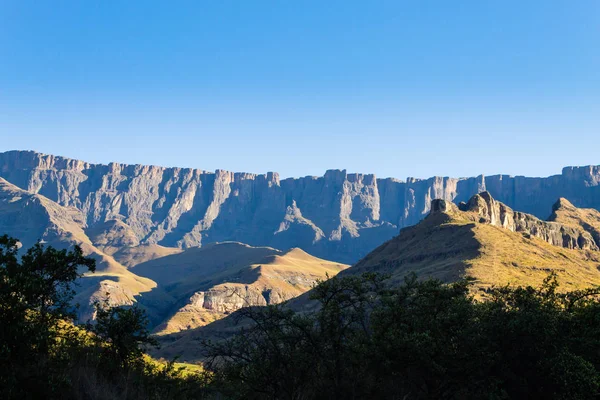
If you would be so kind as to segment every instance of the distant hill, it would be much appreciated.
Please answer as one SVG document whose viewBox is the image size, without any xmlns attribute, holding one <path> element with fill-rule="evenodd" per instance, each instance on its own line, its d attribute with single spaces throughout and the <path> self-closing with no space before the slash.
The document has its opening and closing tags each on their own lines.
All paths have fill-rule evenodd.
<svg viewBox="0 0 600 400">
<path fill-rule="evenodd" d="M 159 253 L 165 248 L 192 248 L 215 242 L 236 241 L 255 246 L 267 246 L 280 249 L 301 248 L 314 256 L 349 264 L 356 262 L 382 243 L 397 235 L 400 229 L 415 224 L 429 214 L 432 199 L 442 199 L 455 202 L 467 201 L 475 194 L 486 191 L 509 206 L 544 219 L 551 215 L 553 203 L 560 197 L 568 198 L 575 206 L 600 209 L 600 166 L 565 167 L 561 174 L 545 178 L 500 175 L 465 178 L 434 177 L 427 179 L 379 179 L 371 174 L 348 173 L 344 170 L 328 170 L 323 176 L 281 179 L 277 173 L 256 174 L 222 171 L 208 172 L 203 170 L 113 163 L 102 165 L 29 151 L 0 152 L 0 176 L 22 189 L 41 195 L 63 206 L 77 209 L 85 221 L 89 235 L 99 247 L 126 266 L 143 259 L 129 252 L 121 253 L 117 250 L 122 247 L 155 246 L 153 251 Z"/>
<path fill-rule="evenodd" d="M 152 298 L 153 293 L 141 297 L 141 304 L 150 304 L 149 308 L 154 319 L 163 321 L 155 331 L 161 334 L 199 327 L 224 317 L 242 307 L 247 306 L 274 304 L 293 298 L 311 289 L 317 280 L 333 276 L 349 266 L 319 259 L 310 255 L 299 249 L 294 249 L 283 252 L 269 247 L 254 247 L 235 242 L 227 242 L 194 249 L 189 249 L 179 254 L 161 258 L 138 265 L 131 270 L 139 275 L 149 277 L 158 283 L 158 290 L 165 292 L 172 300 L 171 304 L 149 302 L 146 297 Z"/>
<path fill-rule="evenodd" d="M 43 196 L 25 191 L 0 178 L 0 233 L 18 238 L 24 251 L 39 241 L 60 249 L 80 245 L 86 255 L 90 255 L 97 260 L 97 271 L 93 274 L 88 274 L 78 281 L 78 294 L 75 300 L 81 305 L 80 316 L 84 321 L 92 316 L 92 303 L 97 300 L 101 301 L 108 296 L 112 305 L 133 304 L 135 297 L 141 293 L 150 291 L 156 285 L 152 280 L 135 275 L 111 256 L 95 246 L 85 232 L 85 221 L 80 211 L 73 207 L 63 207 Z"/>
</svg>

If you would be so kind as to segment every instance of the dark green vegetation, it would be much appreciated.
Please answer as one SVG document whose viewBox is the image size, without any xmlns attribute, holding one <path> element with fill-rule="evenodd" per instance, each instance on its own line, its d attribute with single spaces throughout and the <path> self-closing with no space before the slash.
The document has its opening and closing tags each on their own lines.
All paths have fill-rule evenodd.
<svg viewBox="0 0 600 400">
<path fill-rule="evenodd" d="M 208 367 L 216 372 L 214 382 L 219 383 L 222 391 L 236 398 L 303 399 L 493 399 L 516 398 L 597 399 L 600 382 L 600 303 L 597 298 L 600 288 L 566 293 L 558 293 L 555 277 L 550 276 L 540 288 L 498 288 L 490 291 L 485 302 L 475 301 L 469 294 L 469 280 L 446 285 L 434 280 L 419 281 L 413 276 L 396 288 L 386 288 L 383 279 L 374 274 L 359 277 L 334 278 L 321 284 L 311 295 L 322 305 L 318 312 L 306 315 L 294 313 L 280 306 L 257 309 L 242 309 L 242 315 L 255 321 L 255 327 L 228 341 L 210 346 Z"/>
<path fill-rule="evenodd" d="M 5 237 L 0 238 L 0 391 L 0 398 L 129 399 L 238 399 L 433 399 L 479 399 L 528 398 L 583 399 L 598 397 L 600 384 L 600 288 L 560 293 L 555 277 L 551 275 L 540 288 L 492 288 L 484 295 L 485 301 L 476 301 L 469 292 L 469 279 L 446 285 L 436 280 L 419 281 L 412 275 L 399 285 L 390 288 L 384 276 L 373 274 L 332 278 L 315 287 L 311 312 L 295 312 L 285 305 L 244 308 L 236 313 L 246 328 L 239 334 L 221 342 L 205 343 L 205 372 L 182 372 L 173 363 L 161 364 L 144 355 L 145 348 L 155 343 L 146 328 L 146 316 L 138 309 L 97 307 L 96 322 L 83 329 L 73 325 L 72 284 L 82 271 L 94 269 L 94 263 L 77 248 L 70 252 L 37 245 L 19 258 L 15 241 Z"/>
<path fill-rule="evenodd" d="M 153 343 L 145 327 L 145 316 L 136 308 L 97 309 L 97 322 L 89 332 L 72 324 L 76 309 L 70 305 L 74 294 L 73 284 L 83 271 L 96 269 L 94 260 L 83 256 L 80 247 L 75 247 L 72 251 L 58 250 L 37 244 L 19 258 L 16 240 L 4 236 L 0 238 L 0 369 L 0 399 L 174 399 L 201 398 L 206 391 L 203 374 L 185 374 L 172 363 L 162 364 L 145 357 L 142 351 L 144 345 Z"/>
</svg>

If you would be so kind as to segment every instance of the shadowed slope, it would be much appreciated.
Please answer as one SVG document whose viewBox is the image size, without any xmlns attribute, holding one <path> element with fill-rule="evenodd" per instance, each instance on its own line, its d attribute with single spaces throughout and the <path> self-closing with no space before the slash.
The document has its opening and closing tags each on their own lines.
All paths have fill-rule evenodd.
<svg viewBox="0 0 600 400">
<path fill-rule="evenodd" d="M 153 294 L 161 291 L 173 299 L 169 309 L 163 308 L 162 312 L 169 315 L 155 330 L 160 334 L 198 327 L 214 321 L 244 306 L 276 304 L 302 294 L 311 288 L 317 280 L 335 275 L 348 266 L 315 258 L 300 249 L 292 249 L 286 252 L 266 247 L 254 247 L 234 242 L 207 245 L 202 248 L 186 250 L 182 253 L 151 261 L 134 267 L 133 271 L 143 276 L 147 276 L 158 282 L 159 288 L 141 299 L 141 303 L 156 311 L 157 304 L 150 305 Z M 161 320 L 160 312 L 152 317 L 154 321 Z"/>
</svg>

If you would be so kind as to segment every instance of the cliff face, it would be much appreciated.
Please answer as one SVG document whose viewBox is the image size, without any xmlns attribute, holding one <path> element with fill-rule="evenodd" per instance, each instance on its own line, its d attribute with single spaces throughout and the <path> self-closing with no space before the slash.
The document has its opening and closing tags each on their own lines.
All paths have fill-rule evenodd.
<svg viewBox="0 0 600 400">
<path fill-rule="evenodd" d="M 133 274 L 111 256 L 94 245 L 93 240 L 85 233 L 85 216 L 76 208 L 62 206 L 44 196 L 23 190 L 1 178 L 0 179 L 0 234 L 6 234 L 19 240 L 23 251 L 30 248 L 39 240 L 51 246 L 61 249 L 79 245 L 85 254 L 95 259 L 97 263 L 96 273 L 89 274 L 78 280 L 75 302 L 81 305 L 78 313 L 81 321 L 85 321 L 93 315 L 93 304 L 95 300 L 102 301 L 108 297 L 110 305 L 133 304 L 136 296 L 143 292 L 148 292 L 156 286 L 153 281 Z"/>
<path fill-rule="evenodd" d="M 517 232 L 529 237 L 535 237 L 552 245 L 570 249 L 600 251 L 598 243 L 591 232 L 582 226 L 552 221 L 544 221 L 530 214 L 514 211 L 503 203 L 497 201 L 486 191 L 473 196 L 467 203 L 461 202 L 458 207 L 450 202 L 438 199 L 433 201 L 431 214 L 442 213 L 456 214 L 459 210 L 464 212 L 475 222 L 493 225 L 513 232 Z M 560 205 L 555 212 L 560 212 L 564 209 Z"/>
<path fill-rule="evenodd" d="M 553 272 L 562 290 L 578 290 L 600 285 L 600 242 L 596 238 L 600 230 L 600 212 L 593 209 L 579 209 L 563 198 L 554 204 L 554 211 L 549 221 L 543 221 L 533 215 L 514 210 L 493 198 L 489 192 L 482 192 L 457 205 L 449 200 L 433 199 L 428 216 L 415 225 L 402 229 L 397 236 L 382 244 L 356 264 L 340 272 L 339 276 L 360 275 L 366 272 L 382 273 L 390 277 L 388 283 L 392 285 L 404 283 L 407 275 L 414 273 L 423 278 L 430 277 L 450 282 L 469 277 L 473 279 L 470 286 L 472 294 L 479 300 L 489 296 L 489 288 L 510 285 L 538 287 Z M 170 328 L 162 333 L 177 332 L 161 338 L 163 346 L 153 355 L 168 358 L 181 354 L 183 360 L 193 362 L 202 359 L 203 354 L 198 350 L 198 340 L 219 339 L 243 327 L 249 326 L 250 322 L 234 315 L 215 322 L 199 310 L 231 310 L 239 308 L 234 302 L 245 298 L 258 304 L 267 304 L 267 298 L 260 298 L 261 291 L 239 290 L 240 295 L 232 301 L 230 296 L 223 296 L 222 292 L 197 292 L 177 316 L 193 315 L 200 324 L 190 318 L 179 320 L 174 318 L 169 321 Z M 313 310 L 317 305 L 309 300 L 310 291 L 289 301 L 286 306 L 301 313 Z M 198 328 L 178 332 L 190 326 Z"/>
<path fill-rule="evenodd" d="M 578 207 L 600 209 L 600 167 L 570 167 L 563 170 L 562 174 L 546 178 L 511 177 L 503 175 L 457 179 L 436 177 L 425 180 L 376 179 L 374 175 L 352 174 L 337 170 L 327 171 L 324 176 L 281 180 L 276 173 L 259 174 L 235 173 L 218 170 L 214 173 L 193 169 L 117 164 L 102 165 L 32 152 L 12 151 L 0 154 L 0 177 L 23 189 L 43 195 L 63 206 L 78 208 L 86 220 L 86 226 L 98 237 L 110 237 L 116 244 L 115 230 L 127 232 L 128 245 L 153 244 L 186 248 L 217 241 L 235 240 L 253 245 L 271 246 L 283 249 L 299 247 L 317 256 L 344 262 L 354 262 L 380 244 L 398 233 L 400 228 L 416 224 L 429 213 L 432 200 L 438 198 L 454 202 L 467 201 L 472 195 L 487 190 L 497 199 L 511 207 L 547 219 L 557 198 L 565 197 Z"/>
</svg>

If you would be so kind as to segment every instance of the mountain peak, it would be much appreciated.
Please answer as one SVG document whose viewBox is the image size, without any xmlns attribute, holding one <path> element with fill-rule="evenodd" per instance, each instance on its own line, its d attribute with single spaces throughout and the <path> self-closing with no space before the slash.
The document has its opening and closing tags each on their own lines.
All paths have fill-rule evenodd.
<svg viewBox="0 0 600 400">
<path fill-rule="evenodd" d="M 570 201 L 563 197 L 561 197 L 554 203 L 553 208 L 552 207 L 554 213 L 555 212 L 561 209 L 574 209 L 576 208 Z"/>
<path fill-rule="evenodd" d="M 458 213 L 459 209 L 453 202 L 447 200 L 441 199 L 434 199 L 431 203 L 430 215 L 441 214 L 439 213 L 448 214 L 453 214 Z"/>
<path fill-rule="evenodd" d="M 583 218 L 578 213 L 578 209 L 562 197 L 557 203 L 559 208 L 556 210 L 570 210 L 570 219 L 565 216 L 559 221 L 555 218 L 548 222 L 526 213 L 515 211 L 501 202 L 495 200 L 489 192 L 485 191 L 471 197 L 467 203 L 462 203 L 458 207 L 449 201 L 438 199 L 432 200 L 431 209 L 431 215 L 443 213 L 451 216 L 456 220 L 463 220 L 492 225 L 514 232 L 518 232 L 539 238 L 553 245 L 573 249 L 581 249 L 600 250 L 600 242 L 593 237 L 594 234 L 581 223 L 573 222 Z M 600 221 L 600 211 L 590 210 L 597 213 Z"/>
</svg>

